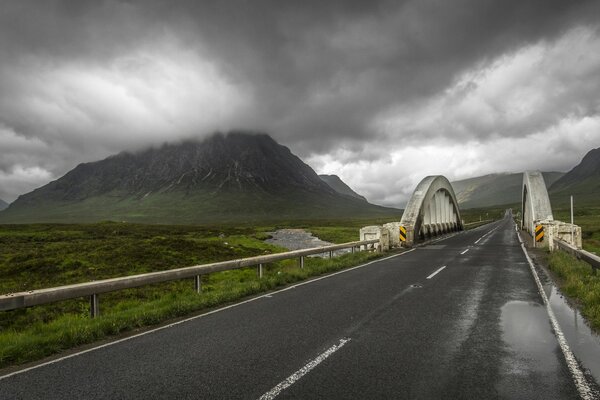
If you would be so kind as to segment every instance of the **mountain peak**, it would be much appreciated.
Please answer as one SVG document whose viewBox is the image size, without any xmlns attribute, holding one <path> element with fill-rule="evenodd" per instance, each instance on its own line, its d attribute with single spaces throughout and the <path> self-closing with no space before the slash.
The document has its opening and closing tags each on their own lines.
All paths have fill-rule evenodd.
<svg viewBox="0 0 600 400">
<path fill-rule="evenodd" d="M 279 144 L 266 134 L 235 131 L 227 134 L 217 133 L 202 140 L 189 140 L 177 143 L 170 143 L 136 152 L 123 152 L 100 161 L 81 164 L 59 179 L 18 198 L 8 209 L 8 214 L 35 221 L 91 221 L 105 219 L 167 223 L 184 223 L 221 220 L 225 217 L 232 219 L 261 216 L 277 219 L 276 209 L 285 219 L 316 214 L 328 216 L 346 208 L 358 213 L 384 210 L 347 196 L 341 195 L 320 179 L 316 173 L 286 147 Z"/>
</svg>

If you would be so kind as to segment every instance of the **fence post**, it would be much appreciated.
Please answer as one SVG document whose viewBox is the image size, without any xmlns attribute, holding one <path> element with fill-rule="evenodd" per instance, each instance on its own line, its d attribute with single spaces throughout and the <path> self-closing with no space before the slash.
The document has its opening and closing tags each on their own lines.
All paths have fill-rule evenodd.
<svg viewBox="0 0 600 400">
<path fill-rule="evenodd" d="M 304 267 L 304 256 L 300 256 L 299 259 L 299 265 L 302 270 Z"/>
<path fill-rule="evenodd" d="M 259 278 L 263 278 L 263 265 L 261 262 L 258 267 L 258 276 Z"/>
<path fill-rule="evenodd" d="M 329 251 L 329 259 L 332 259 L 333 255 L 333 251 Z"/>
<path fill-rule="evenodd" d="M 202 292 L 201 279 L 201 275 L 196 275 L 194 278 L 194 284 L 195 290 L 197 293 L 201 293 Z"/>
<path fill-rule="evenodd" d="M 98 294 L 92 294 L 90 297 L 90 318 L 94 318 L 98 317 L 100 312 L 99 307 L 99 298 Z"/>
</svg>

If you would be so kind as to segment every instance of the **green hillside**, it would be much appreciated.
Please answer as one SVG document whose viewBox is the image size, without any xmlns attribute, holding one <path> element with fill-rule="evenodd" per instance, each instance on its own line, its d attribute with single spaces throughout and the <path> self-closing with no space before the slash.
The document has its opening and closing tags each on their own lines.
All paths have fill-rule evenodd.
<svg viewBox="0 0 600 400">
<path fill-rule="evenodd" d="M 521 197 L 522 189 L 523 173 L 505 173 L 503 174 L 493 174 L 457 181 L 451 183 L 456 194 L 460 207 L 465 209 L 474 208 L 483 208 L 501 205 L 519 203 Z M 545 182 L 548 187 L 564 174 L 560 172 L 543 172 Z"/>
</svg>

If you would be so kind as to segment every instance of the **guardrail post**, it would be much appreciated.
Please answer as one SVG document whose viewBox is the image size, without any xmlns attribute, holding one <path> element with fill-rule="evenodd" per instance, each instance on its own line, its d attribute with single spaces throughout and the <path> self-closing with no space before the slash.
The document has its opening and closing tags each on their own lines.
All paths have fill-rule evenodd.
<svg viewBox="0 0 600 400">
<path fill-rule="evenodd" d="M 351 253 L 354 254 L 355 252 L 355 246 L 352 246 L 351 249 Z"/>
<path fill-rule="evenodd" d="M 304 256 L 300 256 L 299 259 L 299 265 L 302 270 L 304 267 Z"/>
<path fill-rule="evenodd" d="M 261 262 L 258 266 L 258 276 L 259 278 L 263 278 L 263 265 Z"/>
<path fill-rule="evenodd" d="M 202 292 L 201 279 L 201 275 L 196 275 L 194 278 L 194 284 L 195 290 L 197 293 L 201 293 Z"/>
<path fill-rule="evenodd" d="M 90 297 L 90 317 L 93 318 L 98 317 L 100 312 L 99 307 L 99 298 L 98 294 L 92 294 Z"/>
<path fill-rule="evenodd" d="M 332 259 L 333 255 L 333 251 L 329 251 L 329 259 Z"/>
</svg>

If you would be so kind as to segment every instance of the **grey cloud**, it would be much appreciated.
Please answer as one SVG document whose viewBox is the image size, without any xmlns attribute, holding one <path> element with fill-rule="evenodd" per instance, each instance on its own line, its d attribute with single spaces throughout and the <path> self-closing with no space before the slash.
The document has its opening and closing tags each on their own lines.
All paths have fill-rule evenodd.
<svg viewBox="0 0 600 400">
<path fill-rule="evenodd" d="M 502 55 L 541 40 L 552 41 L 574 26 L 595 24 L 600 5 L 597 1 L 530 0 L 522 1 L 463 0 L 459 1 L 309 1 L 297 2 L 267 1 L 150 1 L 4 1 L 0 9 L 0 123 L 31 141 L 45 143 L 49 150 L 44 154 L 37 148 L 20 147 L 9 155 L 5 146 L 0 154 L 0 165 L 5 171 L 15 165 L 43 167 L 57 177 L 79 162 L 93 160 L 124 149 L 131 149 L 203 133 L 214 125 L 224 130 L 236 128 L 264 129 L 304 158 L 329 153 L 340 148 L 349 150 L 343 161 L 371 160 L 385 156 L 388 145 L 427 139 L 435 142 L 445 135 L 461 136 L 460 130 L 426 132 L 401 129 L 384 133 L 373 129 L 372 121 L 395 106 L 408 107 L 440 94 L 464 71 L 492 61 Z M 204 112 L 201 106 L 176 113 L 174 118 L 190 120 L 171 122 L 168 111 L 157 120 L 130 122 L 106 103 L 66 89 L 59 92 L 51 83 L 39 81 L 45 77 L 54 78 L 53 71 L 66 69 L 114 71 L 114 61 L 168 40 L 181 52 L 189 52 L 214 66 L 231 87 L 231 94 L 223 98 L 221 108 L 232 110 L 213 123 L 202 124 L 197 114 Z M 572 101 L 581 115 L 597 115 L 599 104 L 590 102 L 598 86 L 565 80 L 573 88 L 556 106 Z M 514 135 L 551 126 L 564 111 L 549 105 L 532 125 L 515 127 Z M 467 119 L 462 127 L 466 136 L 481 141 L 494 139 L 498 133 Z M 141 119 L 154 112 L 151 107 L 131 117 Z M 375 197 L 384 197 L 383 192 L 372 189 Z M 239 92 L 241 106 L 232 102 Z M 151 90 L 151 77 L 144 82 Z"/>
</svg>

